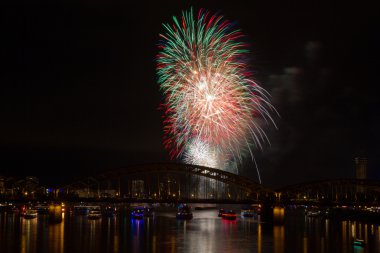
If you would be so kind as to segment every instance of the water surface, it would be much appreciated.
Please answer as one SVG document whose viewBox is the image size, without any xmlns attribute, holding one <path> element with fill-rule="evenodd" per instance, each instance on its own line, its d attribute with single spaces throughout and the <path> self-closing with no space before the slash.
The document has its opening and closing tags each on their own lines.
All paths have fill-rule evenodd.
<svg viewBox="0 0 380 253">
<path fill-rule="evenodd" d="M 351 221 L 334 221 L 318 217 L 314 218 L 305 217 L 302 211 L 298 210 L 288 211 L 285 224 L 280 226 L 262 222 L 256 218 L 243 218 L 238 216 L 237 221 L 225 221 L 217 216 L 218 210 L 203 210 L 194 212 L 194 219 L 189 221 L 180 221 L 175 218 L 175 212 L 159 212 L 153 217 L 140 220 L 132 220 L 127 212 L 120 213 L 116 218 L 102 218 L 98 220 L 88 220 L 86 216 L 65 214 L 63 222 L 56 224 L 49 223 L 47 216 L 39 215 L 37 219 L 29 220 L 14 214 L 0 213 L 0 252 L 19 253 L 62 253 L 89 252 L 93 253 L 102 252 L 171 252 L 202 253 L 206 252 L 231 253 L 246 253 L 251 252 L 264 253 L 268 252 L 279 253 L 291 252 L 314 253 L 320 252 L 325 253 L 352 252 L 359 253 L 380 252 L 380 226 L 376 224 L 370 224 Z M 363 238 L 367 243 L 365 247 L 353 246 L 353 238 Z"/>
</svg>

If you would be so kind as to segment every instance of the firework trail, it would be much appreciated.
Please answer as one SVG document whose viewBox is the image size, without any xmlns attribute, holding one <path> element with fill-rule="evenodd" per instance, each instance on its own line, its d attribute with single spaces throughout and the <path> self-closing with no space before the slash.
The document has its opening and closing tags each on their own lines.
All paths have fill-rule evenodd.
<svg viewBox="0 0 380 253">
<path fill-rule="evenodd" d="M 248 47 L 241 39 L 243 35 L 240 30 L 233 30 L 231 24 L 221 16 L 213 15 L 201 9 L 195 18 L 192 10 L 184 12 L 181 19 L 173 17 L 174 25 L 164 24 L 165 33 L 160 35 L 159 53 L 157 57 L 157 64 L 158 82 L 165 97 L 164 110 L 164 145 L 169 151 L 172 159 L 182 157 L 188 163 L 226 169 L 226 165 L 240 162 L 246 153 L 253 157 L 252 147 L 262 148 L 262 144 L 269 141 L 261 126 L 260 121 L 273 122 L 269 112 L 276 111 L 269 102 L 268 93 L 253 81 L 251 73 L 247 65 Z"/>
</svg>

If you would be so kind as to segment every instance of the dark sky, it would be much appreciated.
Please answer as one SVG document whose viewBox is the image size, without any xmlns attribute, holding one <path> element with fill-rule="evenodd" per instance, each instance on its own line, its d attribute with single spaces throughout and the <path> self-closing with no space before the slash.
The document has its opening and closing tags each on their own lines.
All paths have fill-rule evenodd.
<svg viewBox="0 0 380 253">
<path fill-rule="evenodd" d="M 77 1 L 71 4 L 55 1 L 2 2 L 0 7 L 0 59 L 2 63 L 0 79 L 0 174 L 20 176 L 38 175 L 43 183 L 56 184 L 103 170 L 124 167 L 132 164 L 169 161 L 168 154 L 163 148 L 161 115 L 157 108 L 162 100 L 155 72 L 155 57 L 157 53 L 158 33 L 163 32 L 162 23 L 171 22 L 171 17 L 192 6 L 196 9 L 203 7 L 213 12 L 218 11 L 242 29 L 251 47 L 251 65 L 257 82 L 272 94 L 272 102 L 281 116 L 274 116 L 278 126 L 277 130 L 272 126 L 266 126 L 271 145 L 255 152 L 264 185 L 279 186 L 309 180 L 354 176 L 353 158 L 359 154 L 368 156 L 370 178 L 380 179 L 379 125 L 378 78 L 380 34 L 378 14 L 373 6 L 359 6 L 346 2 L 292 1 L 207 1 L 203 4 L 178 1 L 133 1 Z M 243 174 L 256 180 L 256 172 L 249 159 L 240 167 Z"/>
</svg>

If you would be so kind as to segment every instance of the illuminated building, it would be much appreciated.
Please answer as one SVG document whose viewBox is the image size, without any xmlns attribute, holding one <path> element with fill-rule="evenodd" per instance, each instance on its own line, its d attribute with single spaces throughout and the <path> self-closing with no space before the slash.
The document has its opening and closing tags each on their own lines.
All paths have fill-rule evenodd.
<svg viewBox="0 0 380 253">
<path fill-rule="evenodd" d="M 359 157 L 355 157 L 355 165 L 356 179 L 358 179 L 362 180 L 367 179 L 367 159 L 366 157 L 358 156 Z M 365 189 L 361 186 L 357 186 L 357 193 L 362 193 L 363 195 L 364 190 Z"/>
<path fill-rule="evenodd" d="M 356 179 L 367 179 L 367 158 L 365 157 L 357 157 L 353 160 L 355 160 L 355 165 Z"/>
<path fill-rule="evenodd" d="M 2 176 L 0 176 L 0 195 L 6 194 L 5 193 L 5 189 L 6 191 L 5 184 L 5 178 Z"/>
</svg>

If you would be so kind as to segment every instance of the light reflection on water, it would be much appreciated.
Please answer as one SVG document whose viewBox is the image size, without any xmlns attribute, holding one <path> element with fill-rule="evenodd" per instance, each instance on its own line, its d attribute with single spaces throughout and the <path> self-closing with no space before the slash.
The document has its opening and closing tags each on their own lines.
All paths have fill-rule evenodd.
<svg viewBox="0 0 380 253">
<path fill-rule="evenodd" d="M 21 253 L 34 252 L 36 252 L 36 246 L 37 240 L 36 242 L 37 236 L 37 220 L 35 219 L 30 220 L 22 219 L 21 222 L 21 232 L 22 230 L 21 239 Z"/>
<path fill-rule="evenodd" d="M 126 214 L 120 215 L 114 218 L 103 218 L 99 220 L 88 220 L 86 216 L 66 215 L 61 223 L 51 224 L 46 216 L 41 215 L 36 219 L 28 220 L 14 214 L 0 213 L 0 252 L 34 253 L 55 252 L 60 253 L 95 252 L 171 252 L 200 253 L 211 252 L 240 253 L 251 252 L 264 253 L 268 252 L 279 253 L 293 252 L 312 253 L 320 252 L 325 253 L 345 252 L 352 253 L 365 253 L 380 252 L 380 226 L 376 224 L 369 224 L 353 221 L 338 221 L 315 218 L 305 217 L 302 212 L 288 212 L 285 224 L 281 225 L 260 222 L 256 219 L 238 217 L 236 221 L 226 221 L 217 217 L 217 210 L 209 210 L 205 211 L 194 211 L 194 220 L 184 221 L 176 220 L 174 213 L 159 213 L 153 218 L 147 218 L 140 220 L 133 220 Z M 366 247 L 353 246 L 353 238 L 363 238 L 367 243 Z"/>
<path fill-rule="evenodd" d="M 273 228 L 273 233 L 274 251 L 276 253 L 284 253 L 284 249 L 285 249 L 284 245 L 285 239 L 284 241 L 285 235 L 284 230 L 284 226 L 280 226 L 276 225 Z"/>
<path fill-rule="evenodd" d="M 48 231 L 48 235 L 46 239 L 46 237 L 45 232 L 43 233 L 44 237 L 44 240 L 48 240 L 48 246 L 49 252 L 53 252 L 62 253 L 64 252 L 64 243 L 65 239 L 64 232 L 64 222 L 60 222 L 62 223 L 54 224 L 50 224 L 50 226 L 49 227 L 43 226 L 43 230 Z M 35 221 L 37 221 L 36 218 Z"/>
</svg>

